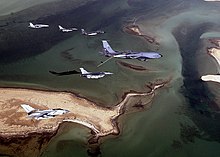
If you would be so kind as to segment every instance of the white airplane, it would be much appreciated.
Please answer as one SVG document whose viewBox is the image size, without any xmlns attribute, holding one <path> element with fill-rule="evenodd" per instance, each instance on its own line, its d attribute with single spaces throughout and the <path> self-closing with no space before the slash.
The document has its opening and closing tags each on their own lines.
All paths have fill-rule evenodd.
<svg viewBox="0 0 220 157">
<path fill-rule="evenodd" d="M 83 35 L 92 36 L 97 36 L 95 35 L 106 33 L 103 31 L 99 30 L 92 32 L 87 32 L 83 29 L 81 29 L 81 31 Z"/>
<path fill-rule="evenodd" d="M 110 75 L 114 73 L 106 72 L 89 72 L 84 69 L 85 68 L 80 68 L 81 74 L 81 76 L 85 77 L 89 79 L 98 79 L 104 77 L 106 75 Z"/>
<path fill-rule="evenodd" d="M 101 52 L 99 52 L 107 57 L 111 57 L 110 58 L 106 60 L 97 66 L 98 67 L 99 67 L 105 63 L 113 58 L 117 58 L 130 59 L 137 59 L 141 61 L 147 61 L 149 59 L 157 59 L 162 57 L 162 55 L 160 53 L 156 52 L 137 52 L 129 50 L 130 51 L 117 51 L 113 50 L 109 44 L 106 40 L 102 40 L 103 47 L 103 51 Z"/>
<path fill-rule="evenodd" d="M 78 30 L 77 28 L 70 28 L 66 29 L 68 28 L 64 28 L 60 25 L 58 26 L 60 31 L 65 32 L 70 32 Z"/>
<path fill-rule="evenodd" d="M 36 28 L 34 29 L 43 28 L 48 28 L 49 26 L 50 25 L 42 24 L 34 24 L 30 22 L 29 25 L 30 28 Z"/>
<path fill-rule="evenodd" d="M 103 40 L 102 42 L 103 46 L 103 50 L 102 54 L 103 54 L 108 57 L 120 58 L 129 59 L 137 59 L 142 61 L 146 61 L 148 59 L 157 59 L 162 57 L 162 55 L 160 53 L 156 52 L 141 52 L 129 51 L 131 50 L 127 51 L 114 51 L 106 40 Z"/>
<path fill-rule="evenodd" d="M 62 115 L 66 113 L 70 112 L 70 111 L 63 109 L 58 108 L 56 109 L 41 110 L 32 108 L 32 107 L 26 104 L 22 104 L 21 106 L 27 113 L 30 118 L 33 118 L 38 120 L 42 119 L 46 119 L 56 117 L 54 116 Z"/>
</svg>

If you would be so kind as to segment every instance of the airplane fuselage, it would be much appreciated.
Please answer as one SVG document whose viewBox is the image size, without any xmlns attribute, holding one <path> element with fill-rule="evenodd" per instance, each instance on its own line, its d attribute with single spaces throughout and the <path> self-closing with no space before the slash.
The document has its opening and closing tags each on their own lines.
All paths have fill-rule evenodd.
<svg viewBox="0 0 220 157">
<path fill-rule="evenodd" d="M 80 74 L 84 77 L 86 77 L 90 79 L 98 79 L 104 77 L 105 75 L 109 75 L 113 73 L 107 72 L 96 72 L 92 73 L 94 72 L 90 72 L 85 74 Z"/>
<path fill-rule="evenodd" d="M 91 33 L 86 33 L 86 35 L 91 36 L 95 36 L 99 33 L 93 32 Z"/>
<path fill-rule="evenodd" d="M 35 110 L 29 113 L 28 114 L 29 117 L 32 118 L 39 120 L 39 119 L 43 119 L 52 118 L 56 116 L 64 114 L 69 112 L 68 110 L 60 109 L 50 109 L 48 110 Z"/>
<path fill-rule="evenodd" d="M 77 28 L 69 28 L 71 29 L 61 28 L 63 29 L 59 29 L 63 32 L 70 32 L 78 30 Z"/>
<path fill-rule="evenodd" d="M 45 28 L 49 27 L 49 25 L 45 25 L 37 24 L 33 26 L 29 26 L 32 28 L 37 28 L 35 29 L 41 28 Z"/>
<path fill-rule="evenodd" d="M 146 60 L 149 59 L 157 59 L 162 57 L 162 55 L 158 53 L 154 52 L 134 52 L 130 53 L 123 53 L 115 55 L 113 55 L 114 58 L 118 58 L 131 59 L 145 60 L 146 58 Z"/>
<path fill-rule="evenodd" d="M 87 32 L 83 29 L 81 29 L 83 35 L 92 36 L 97 36 L 95 35 L 106 33 L 104 31 L 100 30 L 95 31 L 91 32 Z"/>
<path fill-rule="evenodd" d="M 109 44 L 106 40 L 104 40 L 102 41 L 103 47 L 103 51 L 101 53 L 108 57 L 116 58 L 133 59 L 137 59 L 143 61 L 141 60 L 146 61 L 148 59 L 157 59 L 162 57 L 162 56 L 160 53 L 156 52 L 143 52 L 127 51 L 117 51 L 113 50 Z"/>
<path fill-rule="evenodd" d="M 60 31 L 65 32 L 72 32 L 74 30 L 67 29 L 63 29 Z"/>
</svg>

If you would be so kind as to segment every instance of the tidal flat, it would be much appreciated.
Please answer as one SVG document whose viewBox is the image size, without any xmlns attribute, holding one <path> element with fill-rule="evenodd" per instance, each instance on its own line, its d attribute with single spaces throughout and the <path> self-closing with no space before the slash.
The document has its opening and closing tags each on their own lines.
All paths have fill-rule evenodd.
<svg viewBox="0 0 220 157">
<path fill-rule="evenodd" d="M 42 90 L 64 91 L 76 93 L 90 100 L 103 107 L 112 107 L 122 100 L 124 94 L 131 91 L 142 92 L 146 91 L 146 83 L 162 79 L 170 79 L 170 83 L 157 94 L 150 107 L 129 113 L 119 119 L 119 127 L 121 131 L 119 135 L 102 138 L 97 146 L 88 145 L 89 130 L 77 125 L 66 124 L 60 127 L 59 133 L 50 140 L 49 144 L 44 147 L 44 151 L 41 156 L 120 156 L 151 156 L 155 157 L 178 156 L 182 157 L 189 156 L 216 157 L 220 154 L 219 145 L 220 140 L 219 111 L 217 97 L 218 85 L 201 81 L 200 76 L 217 71 L 213 67 L 214 63 L 207 54 L 207 42 L 203 37 L 211 32 L 216 32 L 220 32 L 219 3 L 194 0 L 188 1 L 178 0 L 174 2 L 170 0 L 166 1 L 126 0 L 98 0 L 96 1 L 84 2 L 74 6 L 74 1 L 70 1 L 66 7 L 64 1 L 51 2 L 30 7 L 0 17 L 0 30 L 1 34 L 0 47 L 0 87 L 8 87 L 31 88 Z M 160 59 L 146 61 L 113 59 L 97 69 L 98 64 L 108 58 L 97 53 L 102 50 L 101 42 L 102 38 L 108 40 L 113 48 L 117 50 L 158 51 L 164 56 Z M 78 69 L 84 67 L 91 71 L 111 71 L 115 75 L 98 80 L 88 80 L 77 75 L 57 77 L 50 74 L 49 70 L 60 71 Z M 58 24 L 70 27 L 84 28 L 88 30 L 105 30 L 105 34 L 91 38 L 83 36 L 78 32 L 63 34 L 57 28 Z M 34 30 L 27 28 L 29 21 L 44 23 L 49 23 L 52 27 L 48 30 Z M 122 29 L 131 25 L 137 25 L 141 34 L 131 34 Z M 148 70 L 140 71 L 130 67 L 140 67 Z M 157 44 L 150 42 L 146 39 L 154 39 Z M 119 65 L 122 61 L 125 66 Z M 3 150 L 0 154 L 6 154 Z M 218 38 L 218 33 L 214 36 Z"/>
</svg>

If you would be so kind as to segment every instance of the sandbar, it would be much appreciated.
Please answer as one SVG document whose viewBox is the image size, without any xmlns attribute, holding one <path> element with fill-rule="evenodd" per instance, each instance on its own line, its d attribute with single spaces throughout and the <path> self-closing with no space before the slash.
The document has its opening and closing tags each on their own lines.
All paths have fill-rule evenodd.
<svg viewBox="0 0 220 157">
<path fill-rule="evenodd" d="M 159 46 L 159 42 L 157 41 L 155 37 L 151 37 L 150 35 L 143 34 L 141 29 L 140 28 L 137 24 L 127 24 L 129 25 L 125 25 L 123 28 L 123 31 L 129 34 L 134 35 L 141 37 L 147 41 L 148 42 L 152 44 L 153 42 L 154 44 Z"/>
<path fill-rule="evenodd" d="M 81 98 L 73 94 L 65 92 L 54 92 L 42 91 L 26 89 L 0 88 L 0 135 L 10 135 L 17 134 L 21 135 L 33 132 L 38 132 L 53 131 L 57 129 L 60 123 L 64 121 L 72 121 L 76 123 L 79 123 L 91 129 L 97 133 L 103 132 L 101 133 L 111 132 L 115 130 L 111 120 L 117 115 L 119 111 L 115 109 L 110 109 L 99 107 L 92 102 L 84 98 Z M 43 110 L 44 109 L 62 108 L 70 111 L 70 113 L 63 115 L 50 119 L 42 120 L 38 120 L 30 119 L 21 107 L 20 105 L 24 103 L 28 104 L 34 108 Z"/>
<path fill-rule="evenodd" d="M 119 65 L 133 70 L 138 71 L 148 71 L 150 70 L 145 68 L 145 67 L 138 65 L 131 64 L 126 62 L 121 61 L 117 61 L 117 65 L 118 63 Z"/>
<path fill-rule="evenodd" d="M 125 107 L 129 105 L 134 105 L 135 101 L 131 99 L 140 96 L 146 97 L 151 101 L 154 95 L 156 89 L 164 86 L 164 83 L 154 84 L 149 87 L 149 91 L 141 93 L 136 92 L 132 92 L 126 93 L 121 102 L 114 106 L 110 108 L 104 107 L 99 106 L 93 102 L 87 99 L 75 94 L 67 92 L 61 92 L 45 91 L 29 89 L 11 88 L 0 88 L 0 137 L 8 137 L 17 135 L 22 136 L 26 136 L 31 133 L 35 133 L 52 132 L 56 131 L 61 123 L 66 122 L 72 122 L 80 124 L 90 129 L 96 139 L 102 136 L 105 136 L 111 134 L 118 134 L 119 132 L 118 126 L 116 124 L 117 119 L 123 112 Z M 41 120 L 36 120 L 28 117 L 27 113 L 23 109 L 20 104 L 28 104 L 33 107 L 40 110 L 47 109 L 61 108 L 69 110 L 70 112 L 66 114 L 58 116 L 54 118 L 47 119 Z"/>
<path fill-rule="evenodd" d="M 10 156 L 14 156 L 16 151 L 16 156 L 20 157 L 25 156 L 30 156 L 36 157 L 44 151 L 52 137 L 56 135 L 61 125 L 62 124 L 71 122 L 79 124 L 91 130 L 91 134 L 88 138 L 88 144 L 91 145 L 98 144 L 100 137 L 111 135 L 117 135 L 121 132 L 118 125 L 119 117 L 130 110 L 133 112 L 147 108 L 149 108 L 157 89 L 162 87 L 171 80 L 157 80 L 153 83 L 147 84 L 145 86 L 146 91 L 142 92 L 130 91 L 124 94 L 121 101 L 113 107 L 105 107 L 99 106 L 95 103 L 74 93 L 66 92 L 46 91 L 30 89 L 16 88 L 0 88 L 0 151 Z M 24 103 L 41 110 L 46 109 L 62 108 L 71 111 L 65 114 L 54 117 L 54 118 L 38 120 L 29 117 L 20 105 Z"/>
<path fill-rule="evenodd" d="M 220 68 L 220 48 L 216 47 L 212 47 L 214 48 L 208 48 L 207 50 L 209 55 L 210 55 L 216 60 L 217 64 L 218 71 Z M 215 82 L 220 83 L 220 75 L 205 75 L 200 78 L 204 81 L 211 81 Z M 217 44 L 220 44 L 220 41 L 218 40 L 215 41 L 219 43 Z"/>
</svg>

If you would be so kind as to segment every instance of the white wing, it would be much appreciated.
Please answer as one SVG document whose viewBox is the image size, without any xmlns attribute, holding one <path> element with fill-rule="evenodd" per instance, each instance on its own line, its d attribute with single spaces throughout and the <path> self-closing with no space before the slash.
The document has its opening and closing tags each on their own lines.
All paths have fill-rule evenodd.
<svg viewBox="0 0 220 157">
<path fill-rule="evenodd" d="M 31 111 L 37 110 L 31 107 L 31 106 L 24 104 L 22 104 L 21 107 L 28 113 L 33 112 Z"/>
</svg>

